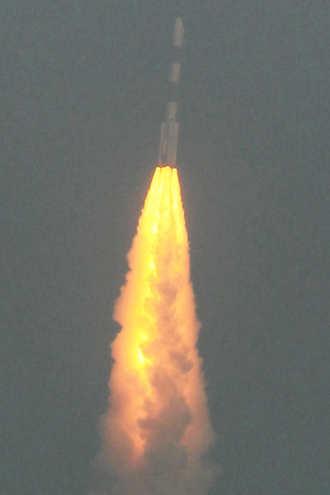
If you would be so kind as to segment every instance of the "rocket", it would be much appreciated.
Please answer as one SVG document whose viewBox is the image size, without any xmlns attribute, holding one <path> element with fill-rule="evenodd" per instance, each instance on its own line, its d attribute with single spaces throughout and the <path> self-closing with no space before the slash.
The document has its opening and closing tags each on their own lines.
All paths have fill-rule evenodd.
<svg viewBox="0 0 330 495">
<path fill-rule="evenodd" d="M 182 21 L 179 17 L 175 23 L 173 35 L 173 56 L 170 68 L 169 81 L 170 92 L 169 90 L 169 100 L 167 104 L 165 120 L 161 125 L 159 155 L 159 166 L 165 166 L 176 167 L 176 160 L 178 133 L 178 129 L 179 125 L 176 121 L 178 85 L 180 77 L 181 59 L 181 55 L 183 43 L 183 38 L 184 30 Z"/>
</svg>

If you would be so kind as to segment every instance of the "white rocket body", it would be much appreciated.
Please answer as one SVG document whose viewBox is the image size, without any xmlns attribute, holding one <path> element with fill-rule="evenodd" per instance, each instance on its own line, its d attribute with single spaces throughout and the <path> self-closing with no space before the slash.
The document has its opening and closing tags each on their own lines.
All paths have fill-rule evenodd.
<svg viewBox="0 0 330 495">
<path fill-rule="evenodd" d="M 168 165 L 172 167 L 176 166 L 177 143 L 178 139 L 178 129 L 179 125 L 176 121 L 177 105 L 177 95 L 180 73 L 181 64 L 180 64 L 183 41 L 183 35 L 184 31 L 182 22 L 180 18 L 178 18 L 175 23 L 173 38 L 173 59 L 171 65 L 169 78 L 170 90 L 169 101 L 167 105 L 165 121 L 161 125 L 160 143 L 159 152 L 159 162 L 160 166 L 164 166 Z"/>
</svg>

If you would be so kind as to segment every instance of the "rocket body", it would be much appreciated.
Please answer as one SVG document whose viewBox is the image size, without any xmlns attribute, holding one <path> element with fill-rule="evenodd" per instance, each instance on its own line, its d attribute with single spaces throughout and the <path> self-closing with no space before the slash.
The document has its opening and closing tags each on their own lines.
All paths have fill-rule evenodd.
<svg viewBox="0 0 330 495">
<path fill-rule="evenodd" d="M 175 23 L 173 35 L 173 59 L 170 67 L 169 82 L 170 89 L 169 100 L 167 104 L 165 120 L 161 125 L 159 156 L 159 165 L 164 166 L 168 165 L 172 167 L 176 167 L 176 160 L 178 133 L 178 129 L 179 125 L 176 121 L 177 107 L 177 100 L 178 86 L 180 77 L 181 61 L 181 56 L 183 41 L 183 36 L 184 30 L 182 22 L 180 18 L 178 18 Z"/>
</svg>

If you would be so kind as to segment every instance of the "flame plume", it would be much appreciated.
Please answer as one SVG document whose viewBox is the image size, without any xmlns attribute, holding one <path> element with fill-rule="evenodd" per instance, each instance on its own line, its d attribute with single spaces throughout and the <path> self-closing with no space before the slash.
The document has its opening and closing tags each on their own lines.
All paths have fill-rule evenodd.
<svg viewBox="0 0 330 495">
<path fill-rule="evenodd" d="M 196 320 L 194 296 L 190 279 L 189 247 L 177 169 L 167 166 L 156 168 L 139 221 L 138 229 L 128 256 L 130 270 L 115 306 L 114 319 L 123 327 L 111 347 L 114 361 L 109 384 L 110 392 L 109 410 L 102 419 L 103 449 L 100 460 L 111 481 L 110 487 L 93 493 L 107 493 L 122 495 L 204 495 L 212 482 L 214 475 L 214 468 L 205 458 L 214 437 L 209 420 L 200 360 L 196 347 L 200 323 Z"/>
</svg>

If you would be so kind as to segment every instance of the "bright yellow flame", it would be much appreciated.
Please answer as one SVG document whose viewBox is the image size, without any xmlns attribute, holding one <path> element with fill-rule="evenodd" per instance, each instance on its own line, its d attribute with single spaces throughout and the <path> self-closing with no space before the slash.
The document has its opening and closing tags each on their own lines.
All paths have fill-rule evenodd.
<svg viewBox="0 0 330 495">
<path fill-rule="evenodd" d="M 114 318 L 123 327 L 112 345 L 112 355 L 115 361 L 110 378 L 110 405 L 104 424 L 107 441 L 105 448 L 109 450 L 120 471 L 136 467 L 146 462 L 146 455 L 155 450 L 172 448 L 183 449 L 188 457 L 190 465 L 206 451 L 213 437 L 207 411 L 203 380 L 200 368 L 201 362 L 196 349 L 199 326 L 195 313 L 194 297 L 190 280 L 189 247 L 177 170 L 167 166 L 156 168 L 145 202 L 132 248 L 128 255 L 130 271 L 127 275 L 126 282 L 116 303 Z"/>
</svg>

